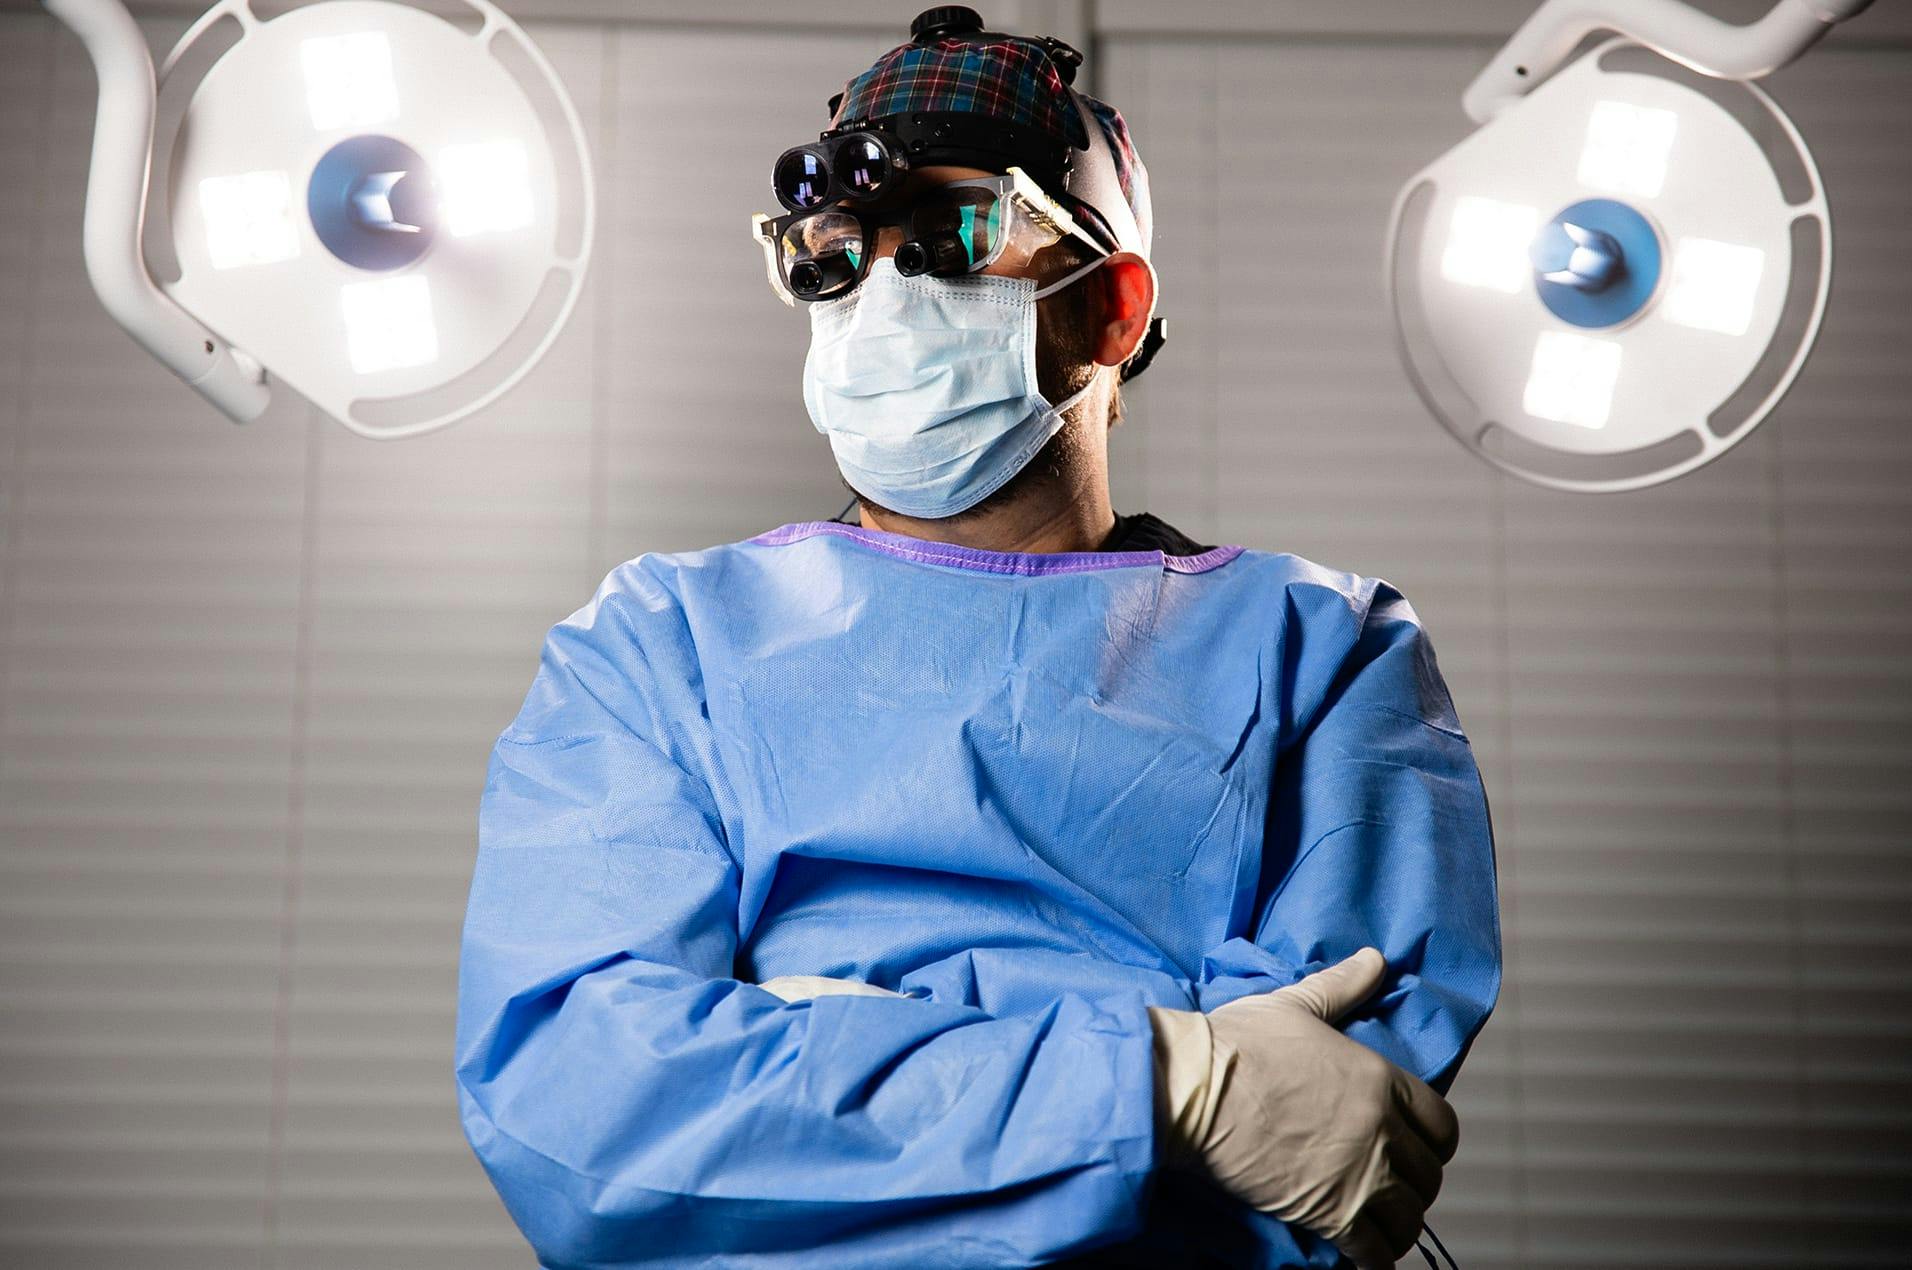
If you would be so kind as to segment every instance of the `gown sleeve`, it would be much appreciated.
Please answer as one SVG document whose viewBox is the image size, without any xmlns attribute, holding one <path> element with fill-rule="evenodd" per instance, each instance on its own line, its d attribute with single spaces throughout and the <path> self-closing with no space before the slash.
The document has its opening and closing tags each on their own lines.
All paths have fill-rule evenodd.
<svg viewBox="0 0 1912 1270">
<path fill-rule="evenodd" d="M 677 718 L 700 718 L 683 674 L 655 674 L 644 653 L 645 628 L 672 620 L 669 604 L 607 583 L 594 602 L 552 630 L 524 709 L 496 744 L 480 809 L 480 839 L 461 951 L 456 1070 L 464 1131 L 508 1208 L 546 1268 L 709 1265 L 719 1253 L 768 1266 L 1025 1266 L 1122 1238 L 1140 1228 L 1154 1152 L 1150 1033 L 1144 1006 L 1064 996 L 1042 1013 L 1001 1019 L 974 1008 L 898 996 L 824 996 L 790 1003 L 737 977 L 739 872 L 718 803 Z"/>
<path fill-rule="evenodd" d="M 1240 995 L 1286 985 L 1371 944 L 1385 953 L 1390 969 L 1380 991 L 1343 1022 L 1344 1032 L 1445 1093 L 1496 1002 L 1502 972 L 1494 844 L 1483 785 L 1425 632 L 1408 602 L 1386 582 L 1323 572 L 1324 578 L 1288 587 L 1282 721 L 1260 884 L 1248 937 L 1231 939 L 1207 955 L 1202 969 L 1201 1005 L 1208 1010 Z"/>
</svg>

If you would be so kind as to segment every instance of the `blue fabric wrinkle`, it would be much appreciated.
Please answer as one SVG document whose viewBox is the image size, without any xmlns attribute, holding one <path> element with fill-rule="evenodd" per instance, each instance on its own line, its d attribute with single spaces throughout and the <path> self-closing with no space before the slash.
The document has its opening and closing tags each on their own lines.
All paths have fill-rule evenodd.
<svg viewBox="0 0 1912 1270">
<path fill-rule="evenodd" d="M 1393 587 L 1284 555 L 1218 547 L 1193 564 L 1153 552 L 1077 553 L 1065 559 L 914 547 L 879 534 L 789 526 L 746 543 L 628 561 L 548 637 L 537 677 L 491 758 L 462 950 L 456 1062 L 461 1112 L 472 1146 L 544 1266 L 1023 1267 L 1101 1250 L 1139 1263 L 1333 1267 L 1334 1247 L 1182 1177 L 1157 1176 L 1149 1005 L 1202 1009 L 1286 985 L 1371 943 L 1390 960 L 1387 985 L 1345 1022 L 1347 1034 L 1445 1089 L 1494 1005 L 1500 981 L 1500 936 L 1486 795 L 1423 628 Z M 860 979 L 907 995 L 784 1002 L 754 984 L 793 973 Z"/>
</svg>

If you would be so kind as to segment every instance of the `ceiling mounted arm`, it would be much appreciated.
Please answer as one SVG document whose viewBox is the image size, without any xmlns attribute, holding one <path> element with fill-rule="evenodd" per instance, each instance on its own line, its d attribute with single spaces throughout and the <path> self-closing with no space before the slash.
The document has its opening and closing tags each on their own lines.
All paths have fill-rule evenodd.
<svg viewBox="0 0 1912 1270">
<path fill-rule="evenodd" d="M 1614 31 L 1706 75 L 1741 80 L 1760 78 L 1794 61 L 1835 25 L 1863 11 L 1873 0 L 1780 0 L 1761 20 L 1738 26 L 1698 12 L 1680 0 L 1547 0 L 1519 29 L 1463 94 L 1463 107 L 1469 118 L 1483 124 L 1516 102 L 1563 64 L 1585 37 L 1600 31 Z"/>
<path fill-rule="evenodd" d="M 91 283 L 108 312 L 148 352 L 237 423 L 258 418 L 272 396 L 257 363 L 193 319 L 155 285 L 145 266 L 141 245 L 154 125 L 156 90 L 153 65 L 142 33 L 120 0 L 45 0 L 45 8 L 80 37 L 94 66 L 98 82 L 98 100 L 83 225 L 84 258 Z"/>
</svg>

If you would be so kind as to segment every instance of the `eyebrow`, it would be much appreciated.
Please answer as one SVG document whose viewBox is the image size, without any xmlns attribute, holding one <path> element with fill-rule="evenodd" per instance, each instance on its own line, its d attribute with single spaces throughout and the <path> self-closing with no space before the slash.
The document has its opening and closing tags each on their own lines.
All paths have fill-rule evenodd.
<svg viewBox="0 0 1912 1270">
<path fill-rule="evenodd" d="M 919 170 L 908 173 L 903 184 L 893 193 L 866 206 L 880 207 L 889 205 L 894 201 L 903 201 L 926 190 L 944 187 L 964 181 L 986 179 L 1003 176 L 1002 173 L 978 169 L 971 175 L 932 179 L 924 176 Z"/>
</svg>

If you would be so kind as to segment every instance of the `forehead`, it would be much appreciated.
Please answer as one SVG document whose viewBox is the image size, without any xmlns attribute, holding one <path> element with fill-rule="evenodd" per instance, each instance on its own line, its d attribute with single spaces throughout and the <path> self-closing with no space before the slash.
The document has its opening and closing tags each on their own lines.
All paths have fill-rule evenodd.
<svg viewBox="0 0 1912 1270">
<path fill-rule="evenodd" d="M 927 189 L 961 180 L 997 176 L 1002 174 L 989 170 L 957 165 L 926 165 L 911 169 L 904 184 L 892 195 L 876 201 L 873 207 L 888 207 L 917 197 Z"/>
<path fill-rule="evenodd" d="M 999 175 L 1001 173 L 984 169 L 954 165 L 927 165 L 911 169 L 910 178 L 911 183 L 921 180 L 924 184 L 941 184 L 956 180 L 969 179 Z"/>
</svg>

